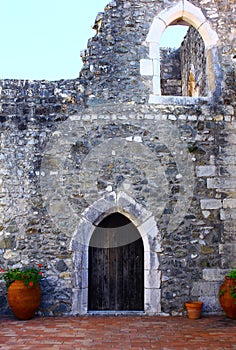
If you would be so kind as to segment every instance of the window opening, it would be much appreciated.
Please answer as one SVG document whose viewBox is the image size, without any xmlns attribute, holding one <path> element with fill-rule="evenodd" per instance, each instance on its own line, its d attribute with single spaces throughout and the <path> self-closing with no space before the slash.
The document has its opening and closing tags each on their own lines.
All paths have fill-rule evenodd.
<svg viewBox="0 0 236 350">
<path fill-rule="evenodd" d="M 216 32 L 212 29 L 201 9 L 195 6 L 187 0 L 183 1 L 185 2 L 180 1 L 171 7 L 163 10 L 155 17 L 150 27 L 146 40 L 149 50 L 148 57 L 140 60 L 140 74 L 143 76 L 152 77 L 151 93 L 149 97 L 149 103 L 168 103 L 169 99 L 160 98 L 163 94 L 175 96 L 181 96 L 188 97 L 189 94 L 196 95 L 203 99 L 215 98 L 221 94 L 222 90 L 221 81 L 219 78 L 223 74 L 219 68 L 219 62 L 218 51 L 219 39 Z M 177 52 L 161 53 L 160 42 L 163 34 L 168 27 L 179 25 L 189 26 L 189 29 L 181 46 L 179 52 L 181 64 L 181 85 L 178 74 L 176 74 L 178 84 L 174 81 L 167 83 L 163 75 L 169 72 L 164 65 L 169 61 L 178 59 Z M 185 103 L 189 103 L 191 99 L 185 98 L 181 99 L 172 99 L 171 102 Z M 194 66 L 194 80 L 190 89 L 190 80 L 193 78 L 190 72 L 192 65 Z M 188 54 L 183 56 L 183 51 Z M 192 55 L 191 50 L 196 54 Z M 178 92 L 181 88 L 181 94 Z"/>
<path fill-rule="evenodd" d="M 170 25 L 164 32 L 160 44 L 160 83 L 161 95 L 198 97 L 207 95 L 206 82 L 206 60 L 204 43 L 199 33 L 192 26 L 184 25 Z"/>
</svg>

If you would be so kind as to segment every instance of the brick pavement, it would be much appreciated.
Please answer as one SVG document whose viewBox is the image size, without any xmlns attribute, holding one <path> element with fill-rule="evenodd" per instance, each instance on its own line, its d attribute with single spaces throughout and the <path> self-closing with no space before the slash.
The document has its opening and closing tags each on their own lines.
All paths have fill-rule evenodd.
<svg viewBox="0 0 236 350">
<path fill-rule="evenodd" d="M 131 349 L 135 350 L 146 349 L 171 350 L 211 350 L 236 349 L 236 321 L 228 319 L 223 316 L 211 316 L 203 317 L 198 320 L 190 320 L 186 317 L 167 317 L 155 316 L 151 317 L 143 316 L 88 316 L 84 317 L 53 317 L 49 318 L 37 317 L 27 321 L 19 321 L 13 318 L 7 317 L 0 317 L 0 348 L 5 350 L 12 349 L 33 350 L 31 349 L 66 350 L 92 349 L 101 350 L 112 350 Z"/>
</svg>

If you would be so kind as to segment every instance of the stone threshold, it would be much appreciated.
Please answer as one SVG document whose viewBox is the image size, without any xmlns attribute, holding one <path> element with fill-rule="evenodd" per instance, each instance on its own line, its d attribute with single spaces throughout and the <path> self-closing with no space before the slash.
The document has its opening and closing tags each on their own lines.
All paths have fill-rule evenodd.
<svg viewBox="0 0 236 350">
<path fill-rule="evenodd" d="M 101 310 L 95 311 L 92 310 L 87 312 L 87 315 L 92 316 L 143 316 L 147 314 L 143 311 L 139 311 L 133 310 L 135 311 L 119 310 Z"/>
</svg>

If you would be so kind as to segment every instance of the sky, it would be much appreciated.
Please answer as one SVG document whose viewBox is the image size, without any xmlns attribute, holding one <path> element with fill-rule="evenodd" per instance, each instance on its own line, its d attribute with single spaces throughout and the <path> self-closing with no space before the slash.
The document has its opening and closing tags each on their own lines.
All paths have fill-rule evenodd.
<svg viewBox="0 0 236 350">
<path fill-rule="evenodd" d="M 48 80 L 71 79 L 78 77 L 82 64 L 80 56 L 80 52 L 87 47 L 87 41 L 97 33 L 92 29 L 97 13 L 103 11 L 109 0 L 4 0 L 0 0 L 0 11 L 1 15 L 0 26 L 1 45 L 0 64 L 0 79 L 20 79 L 39 80 L 43 79 Z M 163 34 L 163 39 L 168 40 L 165 46 L 172 46 L 176 44 L 176 35 L 168 34 L 167 30 Z"/>
</svg>

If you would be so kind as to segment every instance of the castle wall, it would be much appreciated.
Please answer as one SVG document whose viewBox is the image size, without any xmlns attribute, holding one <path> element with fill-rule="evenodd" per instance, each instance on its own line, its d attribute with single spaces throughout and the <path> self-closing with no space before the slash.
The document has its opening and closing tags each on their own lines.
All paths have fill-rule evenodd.
<svg viewBox="0 0 236 350">
<path fill-rule="evenodd" d="M 207 96 L 207 88 L 206 65 L 206 55 L 205 50 L 204 43 L 199 33 L 192 27 L 190 27 L 181 45 L 181 67 L 182 87 L 182 91 L 183 95 L 188 96 L 189 94 L 189 78 L 192 66 L 193 67 L 194 81 L 194 92 L 195 96 Z"/>
<path fill-rule="evenodd" d="M 182 94 L 181 70 L 181 66 L 180 49 L 174 49 L 168 48 L 170 49 L 161 48 L 160 53 L 160 68 L 161 90 L 161 94 L 169 96 L 181 96 Z"/>
<path fill-rule="evenodd" d="M 173 6 L 173 1 L 111 1 L 95 22 L 97 33 L 88 43 L 88 47 L 82 54 L 84 65 L 79 77 L 75 80 L 45 81 L 1 80 L 1 107 L 0 120 L 1 126 L 0 175 L 1 194 L 0 201 L 0 267 L 24 266 L 34 262 L 43 263 L 46 278 L 42 282 L 43 293 L 40 315 L 50 315 L 86 313 L 86 291 L 88 287 L 86 253 L 86 237 L 96 226 L 98 221 L 111 212 L 117 210 L 128 216 L 141 229 L 143 237 L 147 237 L 145 259 L 146 287 L 145 314 L 183 314 L 184 300 L 192 298 L 199 298 L 205 302 L 204 312 L 209 313 L 221 312 L 218 300 L 218 288 L 225 272 L 236 265 L 235 212 L 236 204 L 235 187 L 235 98 L 233 48 L 233 25 L 232 16 L 234 4 L 228 1 L 191 1 L 194 5 L 202 9 L 207 20 L 219 37 L 218 45 L 211 54 L 219 58 L 219 68 L 216 73 L 216 80 L 222 88 L 221 93 L 211 99 L 200 99 L 182 96 L 170 96 L 153 105 L 148 102 L 152 87 L 152 77 L 140 75 L 140 60 L 149 58 L 148 48 L 144 43 L 153 19 L 163 9 Z M 0 281 L 0 314 L 9 314 L 4 283 Z M 79 226 L 82 234 L 76 232 Z M 139 214 L 143 219 L 138 223 Z"/>
</svg>

